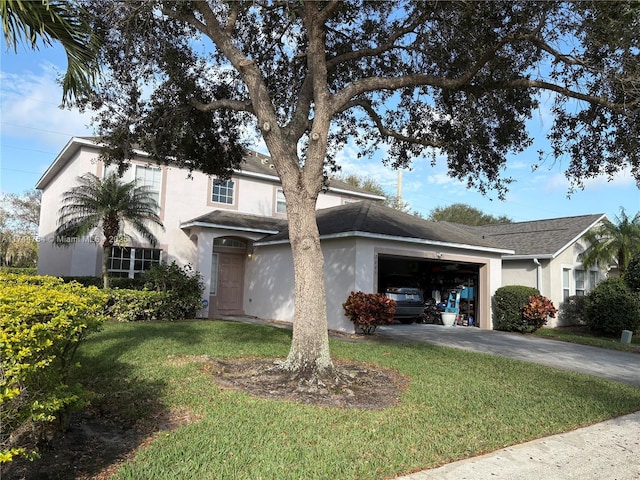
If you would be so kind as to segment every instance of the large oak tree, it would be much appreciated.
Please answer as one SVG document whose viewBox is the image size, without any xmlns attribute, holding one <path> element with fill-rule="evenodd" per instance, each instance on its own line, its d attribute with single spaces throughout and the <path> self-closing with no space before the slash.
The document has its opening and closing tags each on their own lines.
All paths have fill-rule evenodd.
<svg viewBox="0 0 640 480">
<path fill-rule="evenodd" d="M 351 139 L 365 156 L 386 143 L 388 155 L 383 161 L 400 168 L 421 157 L 433 162 L 440 156 L 446 158 L 449 174 L 482 192 L 492 191 L 502 198 L 511 180 L 501 176 L 508 153 L 521 152 L 533 143 L 525 125 L 543 98 L 551 103 L 554 122 L 549 134 L 551 148 L 541 160 L 561 161 L 573 186 L 580 187 L 584 179 L 604 174 L 611 177 L 627 169 L 640 181 L 638 138 L 640 97 L 640 8 L 637 2 L 572 2 L 300 1 L 183 1 L 119 2 L 97 0 L 86 3 L 96 30 L 104 39 L 101 61 L 110 75 L 84 106 L 101 109 L 99 132 L 109 146 L 104 155 L 119 162 L 132 156 L 132 145 L 139 145 L 160 162 L 171 161 L 212 174 L 226 175 L 241 159 L 243 131 L 250 126 L 263 138 L 284 188 L 295 274 L 295 314 L 291 351 L 282 366 L 306 378 L 333 372 L 328 346 L 322 252 L 315 217 L 316 200 L 327 174 L 337 169 L 333 155 Z"/>
</svg>

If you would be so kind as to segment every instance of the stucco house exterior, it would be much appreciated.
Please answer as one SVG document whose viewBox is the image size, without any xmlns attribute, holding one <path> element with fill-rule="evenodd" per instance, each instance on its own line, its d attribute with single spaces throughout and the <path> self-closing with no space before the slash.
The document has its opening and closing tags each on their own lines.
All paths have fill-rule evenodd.
<svg viewBox="0 0 640 480">
<path fill-rule="evenodd" d="M 596 266 L 586 270 L 582 264 L 582 255 L 588 245 L 583 238 L 585 233 L 598 225 L 606 219 L 605 214 L 593 214 L 588 215 L 475 227 L 471 231 L 506 248 L 512 249 L 513 253 L 505 255 L 502 260 L 502 285 L 523 285 L 537 288 L 541 294 L 551 299 L 558 309 L 569 296 L 585 295 L 607 276 L 608 272 L 601 271 Z M 549 319 L 547 327 L 562 326 L 562 316 Z"/>
<path fill-rule="evenodd" d="M 145 152 L 136 152 L 137 156 L 122 178 L 152 187 L 157 193 L 165 231 L 155 230 L 159 243 L 154 247 L 132 235 L 112 250 L 109 262 L 111 275 L 134 276 L 158 261 L 176 262 L 182 265 L 191 264 L 203 277 L 205 288 L 201 318 L 241 314 L 292 322 L 294 314 L 293 266 L 286 221 L 286 204 L 278 177 L 268 157 L 255 152 L 248 152 L 242 165 L 229 180 L 222 181 L 197 171 L 192 172 L 170 165 L 151 165 Z M 382 206 L 380 197 L 341 182 L 332 181 L 317 201 L 317 216 L 325 262 L 325 281 L 329 329 L 350 332 L 354 327 L 344 315 L 342 304 L 351 291 L 377 292 L 385 275 L 406 273 L 418 277 L 425 291 L 435 298 L 445 298 L 449 289 L 463 285 L 467 291 L 466 311 L 481 328 L 491 329 L 491 296 L 502 283 L 502 257 L 515 251 L 458 226 L 431 222 Z M 42 191 L 38 273 L 52 275 L 99 276 L 102 261 L 101 232 L 84 239 L 70 239 L 69 248 L 53 246 L 61 195 L 76 184 L 77 177 L 89 171 L 101 177 L 107 169 L 99 158 L 100 147 L 94 139 L 73 137 L 61 151 L 35 186 Z"/>
</svg>

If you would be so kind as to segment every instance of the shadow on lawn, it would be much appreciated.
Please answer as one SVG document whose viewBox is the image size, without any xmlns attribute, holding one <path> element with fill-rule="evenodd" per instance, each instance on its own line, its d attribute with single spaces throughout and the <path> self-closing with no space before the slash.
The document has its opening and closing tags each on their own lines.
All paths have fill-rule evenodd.
<svg viewBox="0 0 640 480">
<path fill-rule="evenodd" d="M 79 351 L 76 359 L 81 365 L 71 382 L 78 382 L 94 394 L 90 406 L 73 414 L 67 430 L 56 434 L 49 440 L 38 445 L 40 458 L 33 461 L 18 459 L 5 467 L 0 476 L 4 480 L 56 480 L 107 479 L 113 474 L 121 463 L 131 457 L 137 449 L 147 444 L 159 432 L 175 428 L 192 420 L 188 414 L 172 412 L 161 402 L 169 385 L 163 380 L 151 380 L 138 377 L 130 365 L 120 360 L 127 350 L 138 348 L 146 341 L 171 335 L 171 340 L 190 345 L 198 343 L 198 329 L 185 321 L 177 332 L 175 328 L 167 328 L 162 324 L 146 324 L 144 329 L 114 330 L 90 337 Z"/>
</svg>

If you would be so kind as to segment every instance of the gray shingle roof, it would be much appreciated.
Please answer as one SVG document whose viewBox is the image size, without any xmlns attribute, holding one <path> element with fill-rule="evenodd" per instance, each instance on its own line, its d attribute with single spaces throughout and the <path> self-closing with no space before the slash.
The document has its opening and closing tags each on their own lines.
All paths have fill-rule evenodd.
<svg viewBox="0 0 640 480">
<path fill-rule="evenodd" d="M 603 214 L 586 215 L 506 224 L 490 225 L 475 227 L 467 227 L 473 232 L 485 239 L 490 240 L 506 248 L 515 250 L 514 256 L 540 256 L 555 257 L 596 224 L 607 217 Z"/>
<path fill-rule="evenodd" d="M 444 244 L 465 245 L 490 249 L 507 250 L 492 240 L 482 238 L 459 226 L 448 224 L 428 221 L 370 201 L 362 201 L 324 209 L 317 210 L 317 222 L 321 237 L 347 233 L 360 233 L 423 240 Z M 279 233 L 265 238 L 261 242 L 274 242 L 288 239 L 288 231 L 286 228 Z"/>
<path fill-rule="evenodd" d="M 228 228 L 240 230 L 260 232 L 267 234 L 271 234 L 275 232 L 279 232 L 286 227 L 286 220 L 270 217 L 246 214 L 231 211 L 221 210 L 216 210 L 188 221 L 182 223 L 180 228 L 187 228 L 195 226 L 214 227 Z"/>
</svg>

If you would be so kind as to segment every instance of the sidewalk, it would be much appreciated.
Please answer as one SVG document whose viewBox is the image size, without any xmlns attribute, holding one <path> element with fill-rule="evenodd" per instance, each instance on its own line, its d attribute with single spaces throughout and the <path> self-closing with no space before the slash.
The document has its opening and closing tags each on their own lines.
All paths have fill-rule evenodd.
<svg viewBox="0 0 640 480">
<path fill-rule="evenodd" d="M 565 433 L 513 446 L 488 454 L 452 463 L 436 468 L 397 478 L 401 480 L 634 480 L 640 479 L 640 411 L 636 413 Z"/>
</svg>

